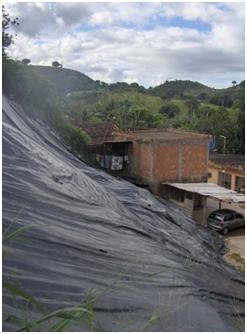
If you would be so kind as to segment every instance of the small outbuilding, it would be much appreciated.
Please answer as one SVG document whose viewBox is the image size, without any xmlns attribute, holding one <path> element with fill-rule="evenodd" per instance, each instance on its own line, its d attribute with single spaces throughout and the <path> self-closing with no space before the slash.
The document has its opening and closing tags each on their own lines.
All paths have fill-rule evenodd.
<svg viewBox="0 0 247 334">
<path fill-rule="evenodd" d="M 184 210 L 186 214 L 198 222 L 202 223 L 206 223 L 208 213 L 208 209 L 207 200 L 212 199 L 218 202 L 218 207 L 215 207 L 215 209 L 221 208 L 222 203 L 229 205 L 235 204 L 239 205 L 244 204 L 245 200 L 245 196 L 244 195 L 212 183 L 162 183 L 163 187 L 163 197 L 170 201 L 174 202 Z"/>
</svg>

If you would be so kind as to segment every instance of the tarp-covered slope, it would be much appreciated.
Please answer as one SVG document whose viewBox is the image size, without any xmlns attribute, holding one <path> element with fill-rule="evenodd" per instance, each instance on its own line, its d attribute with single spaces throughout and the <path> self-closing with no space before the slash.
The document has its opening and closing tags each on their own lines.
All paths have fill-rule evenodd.
<svg viewBox="0 0 247 334">
<path fill-rule="evenodd" d="M 32 225 L 19 242 L 10 242 L 5 249 L 3 272 L 4 280 L 18 286 L 45 305 L 45 313 L 61 308 L 81 304 L 94 290 L 95 294 L 105 291 L 96 301 L 94 307 L 94 321 L 103 331 L 239 331 L 243 323 L 244 309 L 244 276 L 223 261 L 220 254 L 221 241 L 205 229 L 184 216 L 182 212 L 170 204 L 163 205 L 147 191 L 88 166 L 77 159 L 62 146 L 55 135 L 41 121 L 29 119 L 20 107 L 4 98 L 3 103 L 3 223 L 5 229 L 11 222 L 14 228 Z M 15 301 L 4 289 L 3 312 L 3 320 L 10 315 L 23 315 L 25 311 L 25 302 Z M 83 321 L 81 325 L 72 324 L 71 331 L 88 330 Z M 18 329 L 15 325 L 4 323 L 5 330 Z M 34 318 L 40 316 L 32 311 Z"/>
</svg>

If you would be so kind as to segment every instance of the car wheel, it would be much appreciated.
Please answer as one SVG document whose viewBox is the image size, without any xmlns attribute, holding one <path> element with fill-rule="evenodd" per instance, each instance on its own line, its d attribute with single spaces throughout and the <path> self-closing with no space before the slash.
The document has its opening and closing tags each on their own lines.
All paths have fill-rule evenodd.
<svg viewBox="0 0 247 334">
<path fill-rule="evenodd" d="M 228 234 L 229 230 L 227 227 L 225 228 L 224 228 L 222 232 L 223 232 L 224 235 Z"/>
</svg>

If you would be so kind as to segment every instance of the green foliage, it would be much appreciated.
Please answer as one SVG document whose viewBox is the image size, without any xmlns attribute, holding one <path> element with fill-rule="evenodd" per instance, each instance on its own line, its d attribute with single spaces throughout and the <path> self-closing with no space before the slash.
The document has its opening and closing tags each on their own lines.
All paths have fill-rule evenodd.
<svg viewBox="0 0 247 334">
<path fill-rule="evenodd" d="M 12 26 L 16 25 L 20 25 L 19 24 L 17 16 L 16 18 L 11 17 L 6 11 L 4 6 L 2 6 L 2 57 L 3 59 L 7 58 L 6 48 L 8 48 L 13 42 L 13 35 L 9 34 L 7 31 L 12 24 Z"/>
<path fill-rule="evenodd" d="M 27 302 L 32 304 L 38 308 L 36 309 L 42 310 L 42 307 L 40 303 L 34 298 L 28 294 L 22 289 L 16 286 L 16 285 L 9 282 L 4 281 L 3 284 L 3 288 L 7 290 L 11 293 L 14 298 L 19 297 L 27 301 Z"/>
<path fill-rule="evenodd" d="M 70 123 L 69 122 L 62 119 L 58 120 L 55 126 L 55 127 L 57 131 L 66 145 L 71 148 L 72 151 L 77 154 L 80 155 L 81 158 L 88 159 L 88 152 L 86 146 L 90 144 L 91 143 L 91 139 L 89 135 L 82 130 L 74 126 Z"/>
<path fill-rule="evenodd" d="M 210 103 L 220 106 L 227 107 L 232 107 L 233 103 L 233 99 L 229 94 L 225 93 L 221 94 L 216 94 L 210 99 Z"/>
<path fill-rule="evenodd" d="M 44 79 L 48 80 L 55 85 L 57 93 L 60 97 L 72 92 L 78 91 L 91 90 L 97 90 L 99 87 L 94 81 L 85 75 L 77 71 L 72 70 L 63 68 L 58 68 L 46 66 L 33 66 L 33 71 Z"/>
<path fill-rule="evenodd" d="M 27 105 L 41 109 L 45 109 L 47 105 L 48 101 L 55 99 L 57 95 L 56 88 L 54 84 L 48 80 L 43 78 L 34 71 L 32 66 L 26 66 L 19 62 L 9 59 L 3 59 L 3 90 L 5 94 L 18 102 L 23 105 Z"/>
<path fill-rule="evenodd" d="M 23 58 L 21 62 L 23 63 L 21 64 L 28 65 L 31 63 L 31 60 L 27 58 L 24 58 L 24 60 Z"/>
<path fill-rule="evenodd" d="M 220 136 L 226 136 L 226 153 L 243 153 L 240 144 L 241 138 L 239 138 L 239 128 L 240 124 L 237 119 L 238 119 L 240 111 L 222 107 L 215 107 L 208 105 L 204 105 L 199 107 L 193 117 L 189 120 L 185 120 L 180 126 L 185 129 L 194 130 L 199 132 L 211 134 L 216 136 L 216 142 L 217 148 L 219 152 L 223 152 L 223 141 Z"/>
<path fill-rule="evenodd" d="M 61 112 L 61 103 L 57 103 L 57 96 L 56 87 L 54 83 L 45 78 L 37 72 L 33 66 L 27 66 L 22 63 L 7 59 L 3 63 L 3 87 L 4 93 L 18 102 L 33 116 L 37 116 L 47 122 L 50 126 L 54 127 L 62 138 L 65 144 L 69 146 L 73 152 L 86 159 L 87 153 L 86 146 L 91 142 L 91 138 L 84 132 L 63 119 Z M 89 117 L 85 111 L 80 115 L 85 117 L 83 118 Z"/>
<path fill-rule="evenodd" d="M 57 68 L 62 68 L 62 64 L 61 64 L 57 61 L 53 61 L 52 63 L 52 67 Z"/>
<path fill-rule="evenodd" d="M 245 135 L 244 118 L 245 102 L 244 81 L 230 88 L 218 90 L 204 86 L 196 82 L 178 80 L 167 82 L 162 85 L 147 90 L 137 84 L 118 83 L 109 85 L 100 81 L 96 82 L 76 71 L 60 68 L 36 66 L 26 66 L 17 61 L 3 59 L 3 85 L 4 93 L 15 99 L 21 104 L 29 107 L 29 112 L 42 111 L 42 116 L 59 132 L 67 145 L 78 154 L 82 155 L 81 144 L 87 142 L 86 136 L 79 131 L 72 131 L 70 126 L 63 124 L 63 119 L 67 119 L 70 123 L 81 125 L 85 122 L 96 123 L 100 122 L 111 121 L 117 125 L 123 130 L 133 130 L 152 127 L 173 127 L 187 129 L 211 134 L 217 137 L 217 146 L 218 152 L 222 151 L 223 144 L 220 138 L 222 135 L 227 137 L 226 145 L 227 152 L 244 154 L 244 139 Z M 68 131 L 68 135 L 64 134 Z M 85 155 L 84 144 L 83 149 Z"/>
<path fill-rule="evenodd" d="M 160 85 L 153 88 L 149 88 L 148 92 L 151 94 L 159 96 L 163 98 L 163 100 L 168 100 L 172 98 L 181 98 L 183 99 L 195 97 L 202 93 L 207 94 L 211 94 L 212 89 L 208 87 L 197 82 L 195 82 L 187 80 L 179 80 L 169 81 L 167 80 L 166 82 Z"/>
<path fill-rule="evenodd" d="M 165 114 L 169 117 L 167 118 L 172 118 L 180 112 L 180 109 L 176 104 L 172 103 L 167 103 L 161 107 L 159 111 L 159 113 L 164 114 Z"/>
<path fill-rule="evenodd" d="M 78 106 L 74 108 L 73 112 L 68 114 L 73 118 L 76 119 L 78 112 L 74 110 L 81 108 L 87 111 L 88 114 L 91 109 L 91 114 L 96 116 L 95 121 L 100 121 L 111 120 L 118 125 L 121 129 L 125 130 L 143 128 L 162 124 L 158 121 L 165 119 L 162 115 L 158 115 L 158 111 L 162 105 L 162 100 L 158 97 L 150 96 L 134 91 L 116 92 L 100 91 L 96 97 L 95 95 L 95 102 L 90 104 L 88 97 L 83 97 L 80 101 L 76 101 Z M 87 106 L 81 107 L 82 101 Z M 74 95 L 69 98 L 74 100 Z M 93 120 L 91 115 L 91 122 Z"/>
<path fill-rule="evenodd" d="M 10 224 L 9 228 L 4 231 L 3 236 L 3 244 L 5 244 L 11 241 L 12 242 L 19 237 L 19 235 L 23 233 L 25 231 L 29 230 L 34 226 L 23 226 L 17 229 L 18 230 L 11 231 L 11 229 L 12 225 Z"/>
</svg>

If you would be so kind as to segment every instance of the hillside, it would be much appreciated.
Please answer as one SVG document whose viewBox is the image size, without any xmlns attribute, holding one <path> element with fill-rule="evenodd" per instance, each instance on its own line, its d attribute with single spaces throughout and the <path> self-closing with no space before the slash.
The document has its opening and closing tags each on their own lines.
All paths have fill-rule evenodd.
<svg viewBox="0 0 247 334">
<path fill-rule="evenodd" d="M 108 84 L 101 81 L 95 81 L 80 72 L 68 69 L 37 66 L 26 66 L 9 60 L 3 67 L 3 87 L 6 94 L 11 94 L 21 104 L 38 105 L 39 109 L 49 110 L 45 105 L 45 101 L 56 108 L 65 119 L 69 119 L 75 125 L 81 123 L 81 121 L 94 122 L 112 121 L 124 130 L 129 130 L 154 127 L 174 127 L 215 135 L 218 152 L 222 152 L 223 146 L 222 136 L 227 136 L 226 152 L 231 153 L 244 154 L 245 149 L 244 140 L 245 132 L 244 123 L 245 97 L 244 82 L 226 89 L 216 89 L 208 87 L 197 82 L 176 80 L 177 81 L 168 81 L 156 87 L 147 89 L 136 83 L 129 84 L 122 82 Z"/>
<path fill-rule="evenodd" d="M 164 84 L 148 89 L 148 93 L 153 95 L 158 96 L 165 100 L 173 98 L 178 98 L 183 100 L 196 99 L 200 101 L 206 101 L 212 104 L 218 105 L 226 107 L 231 107 L 242 99 L 244 95 L 244 91 L 245 83 L 244 81 L 237 85 L 224 89 L 217 89 L 206 86 L 200 83 L 187 80 L 176 80 L 174 81 L 166 81 Z"/>
<path fill-rule="evenodd" d="M 154 127 L 173 127 L 196 131 L 213 135 L 216 141 L 216 148 L 218 152 L 223 152 L 223 145 L 222 136 L 227 136 L 226 150 L 230 153 L 244 154 L 244 135 L 245 131 L 244 126 L 244 82 L 238 85 L 224 89 L 217 89 L 211 88 L 196 82 L 186 81 L 174 81 L 149 89 L 145 89 L 137 84 L 118 83 L 109 85 L 105 84 L 100 84 L 101 89 L 94 91 L 84 91 L 72 93 L 64 101 L 64 112 L 73 120 L 75 124 L 82 120 L 89 122 L 101 122 L 107 120 L 111 120 L 124 130 Z"/>
<path fill-rule="evenodd" d="M 151 88 L 148 89 L 149 94 L 151 94 L 159 96 L 165 98 L 172 98 L 176 97 L 183 98 L 192 98 L 190 97 L 207 98 L 212 95 L 217 91 L 213 88 L 211 88 L 204 85 L 200 83 L 191 81 L 189 80 L 177 80 L 173 81 L 167 81 L 164 83 L 158 86 Z"/>
<path fill-rule="evenodd" d="M 56 87 L 57 91 L 59 95 L 63 95 L 69 93 L 73 91 L 79 91 L 96 89 L 99 87 L 97 83 L 86 75 L 74 70 L 62 68 L 57 68 L 46 66 L 31 66 L 34 72 L 48 80 L 53 83 Z"/>
</svg>

